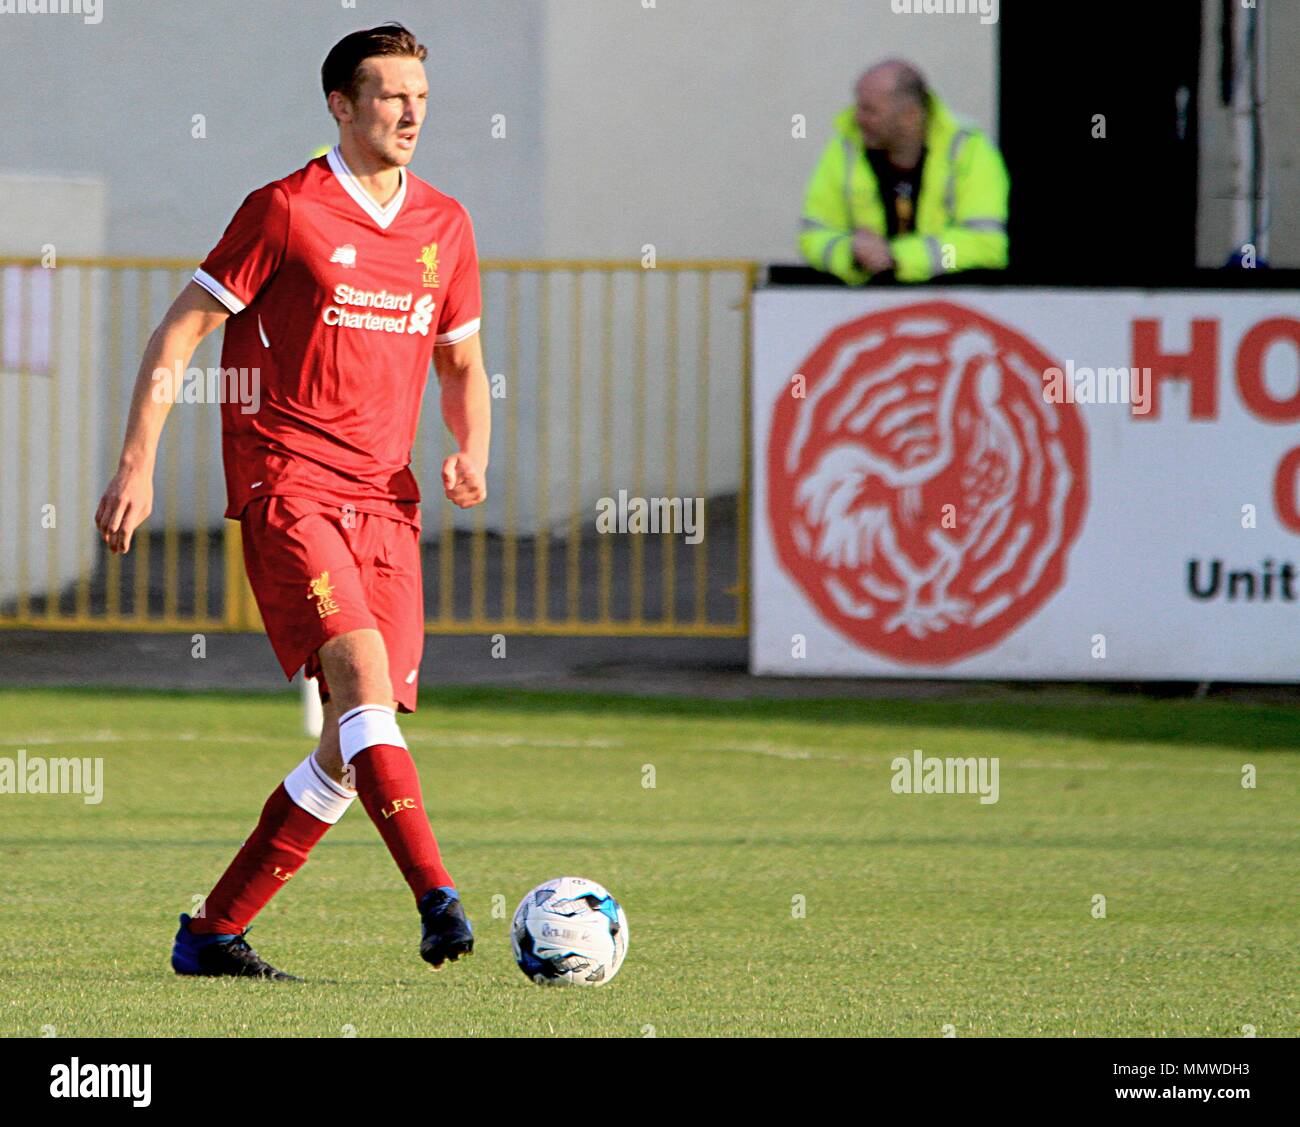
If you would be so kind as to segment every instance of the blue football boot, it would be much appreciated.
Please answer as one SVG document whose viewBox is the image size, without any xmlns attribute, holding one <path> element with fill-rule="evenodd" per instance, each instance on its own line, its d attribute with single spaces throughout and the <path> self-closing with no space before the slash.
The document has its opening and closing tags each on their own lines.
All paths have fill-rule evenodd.
<svg viewBox="0 0 1300 1127">
<path fill-rule="evenodd" d="M 466 916 L 457 891 L 450 887 L 439 887 L 431 890 L 421 898 L 418 905 L 422 923 L 421 957 L 439 970 L 445 961 L 455 961 L 462 955 L 472 954 L 474 940 L 471 924 Z"/>
<path fill-rule="evenodd" d="M 189 931 L 191 916 L 180 914 L 180 927 L 175 938 L 171 959 L 173 970 L 179 975 L 249 977 L 299 983 L 299 978 L 278 970 L 260 958 L 247 942 L 245 936 L 251 927 L 241 934 L 229 935 L 196 935 Z"/>
</svg>

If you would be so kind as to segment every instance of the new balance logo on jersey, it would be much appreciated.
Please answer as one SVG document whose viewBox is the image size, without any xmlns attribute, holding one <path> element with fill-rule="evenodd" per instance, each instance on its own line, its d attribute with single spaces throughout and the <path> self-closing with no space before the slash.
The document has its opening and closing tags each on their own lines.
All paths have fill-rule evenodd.
<svg viewBox="0 0 1300 1127">
<path fill-rule="evenodd" d="M 349 268 L 356 267 L 357 252 L 355 246 L 349 244 L 335 248 L 330 259 L 330 263 L 337 263 Z"/>
<path fill-rule="evenodd" d="M 416 301 L 413 293 L 395 294 L 386 290 L 372 291 L 359 290 L 345 284 L 340 284 L 334 288 L 334 304 L 325 306 L 321 316 L 326 325 L 402 334 L 406 333 L 428 335 L 437 303 L 428 294 Z M 374 312 L 353 312 L 344 306 L 356 306 L 368 309 L 398 312 L 402 316 L 384 316 Z"/>
</svg>

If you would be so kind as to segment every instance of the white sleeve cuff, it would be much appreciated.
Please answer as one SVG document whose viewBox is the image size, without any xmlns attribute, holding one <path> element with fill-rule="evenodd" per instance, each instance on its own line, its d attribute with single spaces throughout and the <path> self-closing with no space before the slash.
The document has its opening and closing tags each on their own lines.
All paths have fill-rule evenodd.
<svg viewBox="0 0 1300 1127">
<path fill-rule="evenodd" d="M 192 279 L 213 296 L 233 314 L 237 314 L 243 311 L 246 307 L 240 299 L 214 278 L 201 269 L 197 269 Z"/>
<path fill-rule="evenodd" d="M 450 331 L 436 336 L 435 341 L 435 346 L 452 345 L 472 336 L 480 330 L 481 318 L 476 318 Z"/>
</svg>

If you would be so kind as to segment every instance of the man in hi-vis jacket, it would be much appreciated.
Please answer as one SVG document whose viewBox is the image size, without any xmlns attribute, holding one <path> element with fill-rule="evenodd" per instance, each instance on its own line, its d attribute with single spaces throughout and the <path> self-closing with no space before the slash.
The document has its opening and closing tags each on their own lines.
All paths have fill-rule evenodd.
<svg viewBox="0 0 1300 1127">
<path fill-rule="evenodd" d="M 803 213 L 799 248 L 809 264 L 854 286 L 878 276 L 891 276 L 901 282 L 920 282 L 960 270 L 1006 268 L 1008 260 L 1007 222 L 1009 178 L 999 151 L 980 131 L 960 123 L 928 88 L 922 75 L 906 61 L 890 60 L 868 70 L 856 84 L 856 104 L 836 117 L 834 132 L 809 183 Z"/>
</svg>

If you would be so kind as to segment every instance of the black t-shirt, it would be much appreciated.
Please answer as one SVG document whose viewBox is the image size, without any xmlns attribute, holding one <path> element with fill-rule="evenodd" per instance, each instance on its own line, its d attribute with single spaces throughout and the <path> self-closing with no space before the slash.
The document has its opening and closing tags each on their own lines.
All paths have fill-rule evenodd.
<svg viewBox="0 0 1300 1127">
<path fill-rule="evenodd" d="M 886 216 L 887 237 L 892 238 L 914 232 L 916 206 L 919 195 L 926 154 L 924 148 L 915 169 L 906 170 L 898 169 L 892 164 L 884 151 L 867 149 L 866 154 L 877 179 Z"/>
</svg>

